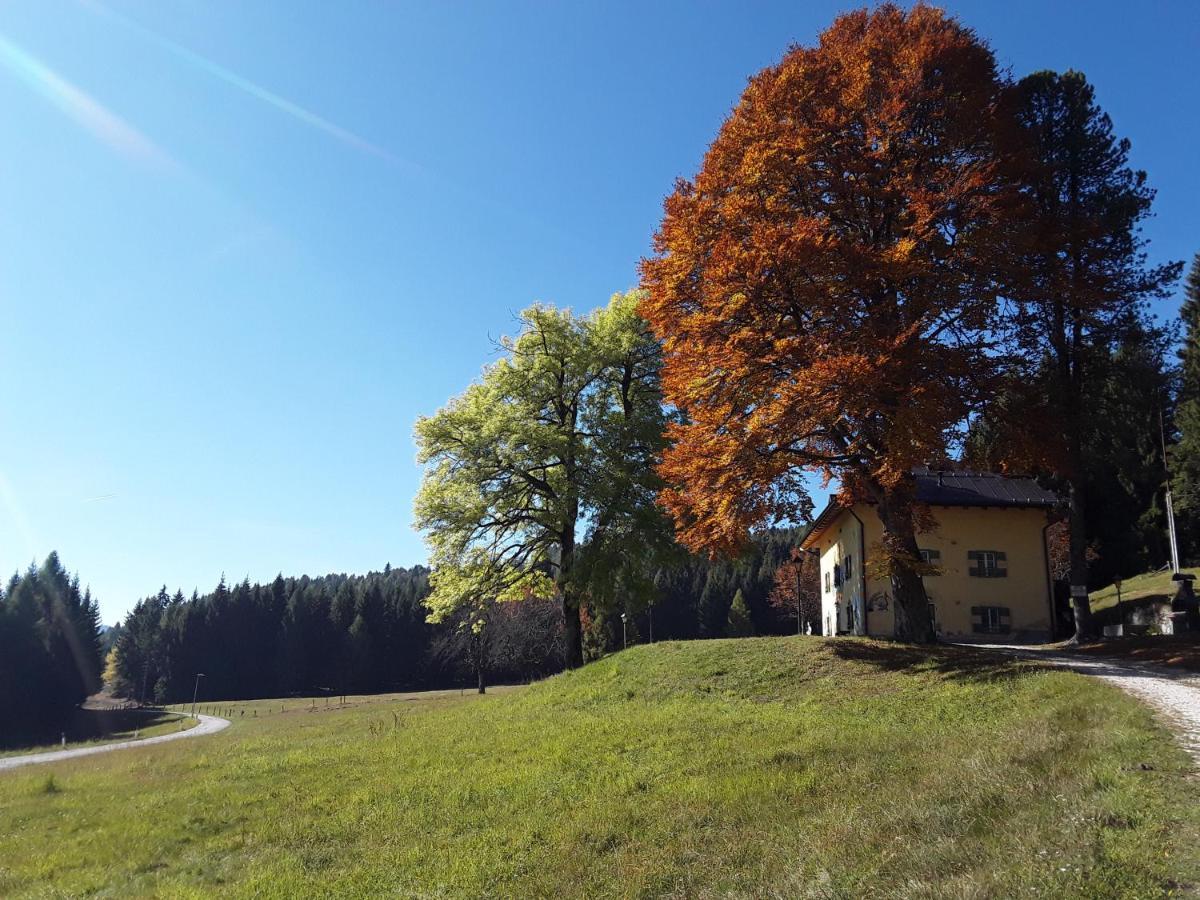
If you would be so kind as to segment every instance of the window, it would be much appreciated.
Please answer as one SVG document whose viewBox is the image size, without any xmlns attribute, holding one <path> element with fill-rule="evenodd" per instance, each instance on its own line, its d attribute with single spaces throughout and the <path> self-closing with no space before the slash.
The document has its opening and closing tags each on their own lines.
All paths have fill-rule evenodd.
<svg viewBox="0 0 1200 900">
<path fill-rule="evenodd" d="M 1011 630 L 1011 617 L 1009 608 L 996 606 L 974 606 L 971 608 L 973 629 L 974 633 L 989 634 L 1008 634 Z"/>
<path fill-rule="evenodd" d="M 828 570 L 824 574 L 824 589 L 826 593 L 831 592 L 831 574 Z"/>
<path fill-rule="evenodd" d="M 844 559 L 843 564 L 843 581 L 848 582 L 852 575 L 852 565 L 851 556 L 847 555 Z"/>
<path fill-rule="evenodd" d="M 923 563 L 934 565 L 940 565 L 940 551 L 933 549 L 924 549 L 924 548 L 919 551 Z"/>
<path fill-rule="evenodd" d="M 967 552 L 968 560 L 974 564 L 968 570 L 969 576 L 987 578 L 1006 577 L 1006 554 L 1000 551 L 988 550 L 973 550 Z"/>
<path fill-rule="evenodd" d="M 840 588 L 843 583 L 843 578 L 841 566 L 839 564 L 834 566 L 833 571 L 833 580 L 834 586 Z"/>
</svg>

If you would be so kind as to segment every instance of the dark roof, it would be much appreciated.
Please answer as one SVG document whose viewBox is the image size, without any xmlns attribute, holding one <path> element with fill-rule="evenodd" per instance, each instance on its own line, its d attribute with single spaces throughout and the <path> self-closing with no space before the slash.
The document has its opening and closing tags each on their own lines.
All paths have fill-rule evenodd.
<svg viewBox="0 0 1200 900">
<path fill-rule="evenodd" d="M 1008 476 L 992 473 L 962 471 L 938 470 L 923 467 L 912 470 L 916 483 L 916 502 L 936 506 L 1025 507 L 1051 508 L 1061 501 L 1057 494 L 1040 486 L 1034 478 L 1025 476 Z M 802 545 L 807 546 L 811 538 L 817 537 L 827 529 L 844 507 L 835 494 L 803 536 Z"/>
<path fill-rule="evenodd" d="M 913 471 L 916 482 L 916 500 L 931 505 L 954 506 L 983 506 L 1052 507 L 1060 501 L 1055 493 L 1040 486 L 1034 478 L 1022 476 L 1005 476 L 997 474 L 962 471 L 940 471 L 924 468 Z"/>
</svg>

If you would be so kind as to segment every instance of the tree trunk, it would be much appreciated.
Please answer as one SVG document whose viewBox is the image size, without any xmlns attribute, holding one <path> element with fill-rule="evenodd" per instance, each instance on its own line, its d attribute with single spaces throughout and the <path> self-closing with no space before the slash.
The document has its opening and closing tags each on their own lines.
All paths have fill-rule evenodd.
<svg viewBox="0 0 1200 900">
<path fill-rule="evenodd" d="M 575 537 L 574 530 L 577 514 L 567 516 L 569 521 L 560 537 L 560 559 L 558 571 L 558 585 L 561 593 L 563 606 L 565 635 L 565 663 L 568 668 L 576 668 L 583 665 L 582 640 L 579 599 L 571 583 L 575 548 Z M 575 503 L 570 503 L 569 507 L 574 507 Z"/>
<path fill-rule="evenodd" d="M 878 503 L 878 511 L 883 527 L 884 543 L 892 552 L 887 564 L 893 601 L 895 624 L 895 637 L 900 640 L 915 643 L 934 643 L 936 639 L 927 597 L 921 577 L 915 570 L 914 565 L 920 558 L 913 521 L 911 500 L 906 496 L 884 491 Z"/>
<path fill-rule="evenodd" d="M 563 599 L 565 658 L 567 668 L 577 668 L 583 664 L 581 623 L 578 600 L 564 592 Z"/>
<path fill-rule="evenodd" d="M 1081 479 L 1077 476 L 1070 481 L 1069 514 L 1069 578 L 1071 598 L 1075 627 L 1074 642 L 1085 640 L 1093 637 L 1093 625 L 1087 589 L 1088 578 L 1087 541 L 1082 484 L 1078 483 Z"/>
</svg>

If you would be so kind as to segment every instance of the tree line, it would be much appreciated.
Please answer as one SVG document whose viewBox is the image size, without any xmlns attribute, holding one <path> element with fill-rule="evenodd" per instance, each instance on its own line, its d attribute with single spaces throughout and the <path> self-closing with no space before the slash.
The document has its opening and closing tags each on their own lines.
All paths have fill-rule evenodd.
<svg viewBox="0 0 1200 900">
<path fill-rule="evenodd" d="M 14 574 L 6 586 L 0 587 L 0 745 L 31 743 L 58 737 L 58 727 L 85 698 L 99 689 L 102 666 L 102 645 L 98 605 L 86 588 L 81 590 L 79 578 L 68 573 L 55 553 L 51 553 L 40 567 L 32 566 L 24 573 Z"/>
<path fill-rule="evenodd" d="M 458 619 L 428 622 L 429 569 L 422 567 L 388 568 L 360 576 L 278 577 L 265 585 L 244 580 L 230 587 L 222 580 L 212 592 L 188 596 L 165 589 L 138 602 L 116 630 L 105 676 L 115 695 L 156 704 L 185 702 L 191 698 L 200 672 L 199 695 L 210 700 L 401 691 L 535 680 L 565 667 L 564 622 L 559 603 L 534 597 L 493 605 L 479 634 Z M 753 633 L 787 633 L 795 630 L 791 614 L 778 612 L 769 602 L 775 569 L 786 559 L 795 537 L 792 532 L 764 534 L 738 558 L 716 560 L 681 555 L 674 565 L 650 574 L 657 595 L 654 604 L 636 608 L 626 631 L 631 642 L 724 636 L 735 597 L 741 591 L 751 616 Z M 590 659 L 621 647 L 620 619 L 597 607 L 583 634 Z"/>
</svg>

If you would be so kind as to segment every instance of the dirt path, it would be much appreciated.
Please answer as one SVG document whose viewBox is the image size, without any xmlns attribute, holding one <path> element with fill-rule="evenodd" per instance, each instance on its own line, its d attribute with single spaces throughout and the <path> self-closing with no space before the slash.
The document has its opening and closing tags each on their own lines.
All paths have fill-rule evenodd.
<svg viewBox="0 0 1200 900">
<path fill-rule="evenodd" d="M 0 758 L 0 771 L 41 763 L 48 763 L 108 752 L 212 734 L 221 731 L 230 724 L 229 720 L 214 716 L 198 715 L 199 723 L 187 730 L 136 740 L 132 740 L 100 745 L 17 756 Z"/>
<path fill-rule="evenodd" d="M 1145 663 L 1085 656 L 1064 652 L 1049 651 L 1006 645 L 984 645 L 1025 658 L 1045 661 L 1057 666 L 1101 678 L 1112 683 L 1149 704 L 1178 737 L 1183 745 L 1200 765 L 1200 673 L 1175 670 Z"/>
</svg>

